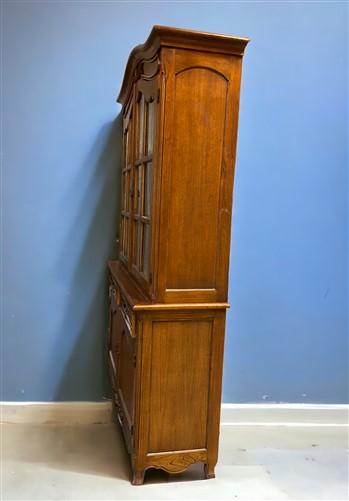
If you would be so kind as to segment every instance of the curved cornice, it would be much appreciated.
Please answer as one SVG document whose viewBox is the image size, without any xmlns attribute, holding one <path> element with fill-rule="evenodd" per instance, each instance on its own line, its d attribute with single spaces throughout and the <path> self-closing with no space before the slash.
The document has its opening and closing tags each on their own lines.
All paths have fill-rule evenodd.
<svg viewBox="0 0 349 501">
<path fill-rule="evenodd" d="M 150 59 L 154 57 L 161 47 L 171 47 L 184 48 L 231 54 L 242 56 L 249 39 L 238 37 L 176 28 L 156 25 L 153 28 L 146 42 L 137 46 L 131 51 L 127 64 L 123 81 L 117 101 L 124 105 L 127 99 L 130 87 L 137 71 L 137 66 L 140 61 Z"/>
</svg>

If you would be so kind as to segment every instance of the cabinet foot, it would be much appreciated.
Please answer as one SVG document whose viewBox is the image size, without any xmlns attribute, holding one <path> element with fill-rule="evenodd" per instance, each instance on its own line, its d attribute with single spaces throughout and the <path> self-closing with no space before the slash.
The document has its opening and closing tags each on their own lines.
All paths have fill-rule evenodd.
<svg viewBox="0 0 349 501">
<path fill-rule="evenodd" d="M 132 485 L 142 485 L 144 481 L 145 470 L 137 470 L 133 472 Z"/>
<path fill-rule="evenodd" d="M 206 479 L 210 479 L 215 478 L 215 475 L 214 466 L 212 466 L 208 464 L 204 464 L 204 474 Z"/>
</svg>

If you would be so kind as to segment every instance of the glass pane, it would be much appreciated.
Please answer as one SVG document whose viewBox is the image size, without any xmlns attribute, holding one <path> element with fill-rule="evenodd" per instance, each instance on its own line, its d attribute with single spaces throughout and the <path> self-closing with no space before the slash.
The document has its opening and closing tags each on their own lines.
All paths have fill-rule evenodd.
<svg viewBox="0 0 349 501">
<path fill-rule="evenodd" d="M 136 166 L 134 170 L 134 213 L 138 215 L 139 213 L 139 199 L 138 194 L 139 174 L 139 167 Z"/>
<path fill-rule="evenodd" d="M 121 178 L 121 184 L 122 188 L 121 193 L 121 210 L 125 210 L 125 172 L 123 172 Z"/>
<path fill-rule="evenodd" d="M 143 227 L 144 234 L 143 235 L 143 267 L 142 265 L 143 270 L 143 274 L 144 274 L 146 278 L 149 278 L 150 264 L 149 265 L 150 249 L 150 225 L 146 224 Z"/>
<path fill-rule="evenodd" d="M 137 159 L 141 158 L 143 156 L 144 128 L 144 114 L 145 108 L 144 110 L 145 104 L 144 95 L 142 94 L 141 98 L 138 104 L 138 112 L 139 116 L 138 123 L 138 130 L 137 151 Z"/>
<path fill-rule="evenodd" d="M 124 164 L 124 168 L 125 167 L 130 164 L 131 164 L 132 160 L 131 156 L 132 150 L 131 146 L 130 148 L 130 143 L 131 125 L 132 127 L 131 121 L 131 117 L 129 123 L 129 124 L 127 129 L 125 133 L 125 155 L 126 163 Z"/>
<path fill-rule="evenodd" d="M 138 169 L 138 183 L 137 190 L 138 204 L 139 210 L 138 208 L 138 213 L 141 214 L 142 200 L 142 193 L 143 175 L 142 177 L 143 171 L 143 165 L 140 165 Z"/>
<path fill-rule="evenodd" d="M 151 155 L 153 151 L 154 127 L 155 117 L 155 115 L 154 117 L 155 111 L 155 105 L 154 101 L 152 101 L 148 103 L 147 104 L 147 155 Z"/>
<path fill-rule="evenodd" d="M 120 250 L 124 257 L 128 257 L 128 237 L 129 239 L 128 230 L 128 219 L 123 216 L 121 218 L 121 233 Z"/>
<path fill-rule="evenodd" d="M 129 211 L 129 171 L 127 171 L 123 173 L 123 202 L 122 204 L 123 210 L 128 211 Z"/>
<path fill-rule="evenodd" d="M 133 264 L 135 264 L 137 267 L 137 257 L 138 255 L 137 250 L 138 246 L 137 237 L 137 230 L 138 222 L 139 221 L 135 220 L 133 222 L 133 236 L 134 234 L 133 241 L 133 260 L 132 258 Z"/>
<path fill-rule="evenodd" d="M 125 245 L 124 256 L 128 258 L 128 257 L 129 251 L 128 253 L 129 245 L 129 219 L 127 218 L 124 219 L 125 237 Z"/>
<path fill-rule="evenodd" d="M 124 232 L 123 234 L 124 228 L 124 219 L 121 215 L 120 226 L 120 251 L 123 255 L 124 253 Z"/>
<path fill-rule="evenodd" d="M 143 170 L 143 166 L 142 164 L 140 165 L 135 167 L 135 182 L 134 205 L 135 215 L 139 215 L 141 211 L 142 202 L 143 182 L 143 175 L 142 177 Z"/>
<path fill-rule="evenodd" d="M 145 166 L 145 171 L 144 176 L 145 180 L 144 195 L 144 215 L 148 217 L 150 217 L 151 213 L 151 208 L 152 186 L 152 162 L 148 162 Z"/>
<path fill-rule="evenodd" d="M 124 167 L 125 169 L 128 156 L 128 146 L 127 141 L 128 143 L 128 134 L 127 130 L 124 131 L 123 146 L 123 169 Z"/>
<path fill-rule="evenodd" d="M 137 267 L 140 268 L 142 261 L 142 236 L 143 230 L 142 226 L 143 226 L 140 221 L 138 221 L 137 228 Z"/>
</svg>

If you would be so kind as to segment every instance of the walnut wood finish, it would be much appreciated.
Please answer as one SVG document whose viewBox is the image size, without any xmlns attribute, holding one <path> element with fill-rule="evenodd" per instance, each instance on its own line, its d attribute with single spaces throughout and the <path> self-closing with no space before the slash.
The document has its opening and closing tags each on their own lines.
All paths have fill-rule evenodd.
<svg viewBox="0 0 349 501">
<path fill-rule="evenodd" d="M 203 463 L 205 478 L 213 478 L 218 452 L 222 368 L 228 279 L 231 214 L 242 56 L 248 39 L 155 26 L 145 44 L 137 47 L 131 52 L 118 100 L 123 104 L 123 158 L 119 260 L 110 262 L 108 361 L 118 419 L 123 431 L 133 470 L 133 484 L 142 485 L 147 468 L 160 468 L 170 473 L 179 473 L 195 462 Z"/>
</svg>

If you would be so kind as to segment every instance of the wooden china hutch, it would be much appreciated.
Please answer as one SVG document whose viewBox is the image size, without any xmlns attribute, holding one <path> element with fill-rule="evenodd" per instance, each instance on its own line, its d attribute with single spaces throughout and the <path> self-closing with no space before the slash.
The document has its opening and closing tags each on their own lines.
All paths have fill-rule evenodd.
<svg viewBox="0 0 349 501">
<path fill-rule="evenodd" d="M 170 473 L 181 472 L 194 463 L 203 463 L 206 478 L 213 478 L 218 452 L 224 334 L 227 298 L 233 187 L 242 58 L 248 39 L 159 26 L 154 26 L 146 42 L 134 48 L 130 55 L 118 101 L 123 105 L 123 154 L 119 259 L 109 262 L 110 278 L 110 316 L 108 346 L 108 358 L 115 406 L 132 464 L 134 485 L 142 484 L 147 468 L 161 468 Z"/>
</svg>

